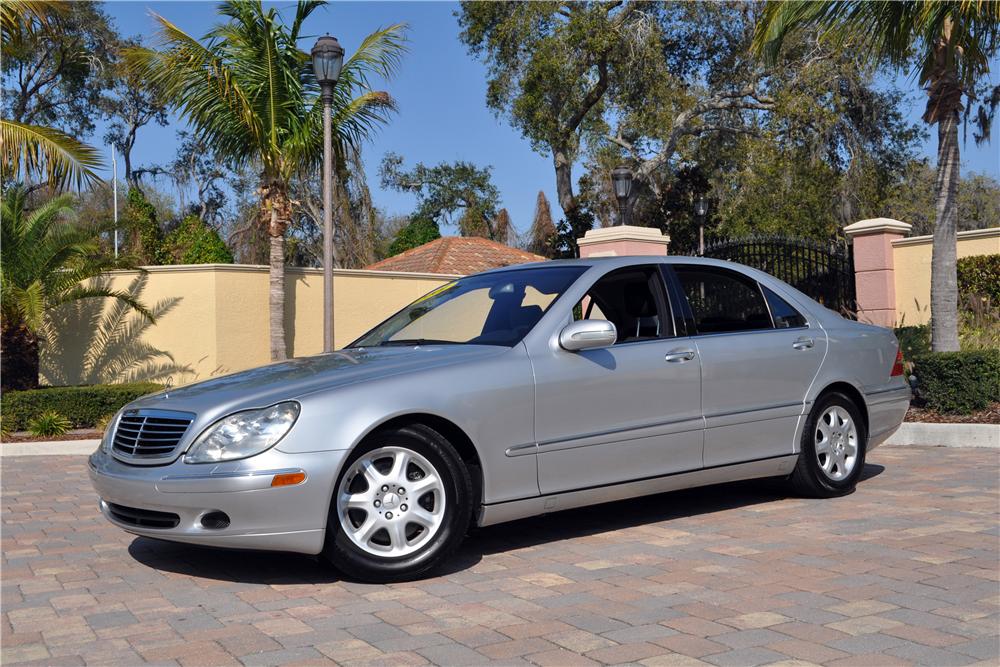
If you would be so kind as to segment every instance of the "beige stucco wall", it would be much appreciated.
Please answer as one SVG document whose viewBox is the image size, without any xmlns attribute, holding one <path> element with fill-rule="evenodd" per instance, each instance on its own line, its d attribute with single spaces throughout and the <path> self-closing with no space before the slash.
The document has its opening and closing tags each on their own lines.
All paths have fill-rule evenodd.
<svg viewBox="0 0 1000 667">
<path fill-rule="evenodd" d="M 930 285 L 932 236 L 921 236 L 901 239 L 892 242 L 897 324 L 914 325 L 928 323 L 930 315 Z M 967 256 L 1000 253 L 1000 228 L 958 232 L 957 255 L 960 259 Z"/>
<path fill-rule="evenodd" d="M 175 385 L 269 363 L 268 308 L 268 267 L 241 265 L 184 265 L 148 268 L 139 298 L 147 307 L 173 299 L 174 305 L 152 326 L 142 327 L 136 337 L 155 349 L 171 353 L 174 369 L 166 373 Z M 356 270 L 335 271 L 335 345 L 341 348 L 403 306 L 452 279 L 456 276 Z M 84 373 L 86 350 L 93 349 L 99 317 L 111 309 L 110 300 L 101 305 L 96 300 L 85 308 L 77 308 L 56 320 L 56 342 L 42 351 L 42 382 L 64 384 L 141 379 L 142 370 L 118 378 Z M 286 336 L 292 357 L 309 355 L 322 351 L 322 303 L 323 285 L 321 269 L 288 269 L 286 275 Z M 136 271 L 109 273 L 108 280 L 114 289 L 126 290 L 141 275 Z M 124 339 L 105 355 L 108 359 L 127 357 L 120 351 L 129 344 Z M 130 313 L 125 320 L 138 328 L 138 317 Z"/>
</svg>

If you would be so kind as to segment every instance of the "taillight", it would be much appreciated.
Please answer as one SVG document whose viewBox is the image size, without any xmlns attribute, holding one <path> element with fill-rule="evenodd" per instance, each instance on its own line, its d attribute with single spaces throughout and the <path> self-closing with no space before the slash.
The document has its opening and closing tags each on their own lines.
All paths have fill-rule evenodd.
<svg viewBox="0 0 1000 667">
<path fill-rule="evenodd" d="M 897 354 L 889 377 L 903 376 L 904 372 L 903 356 L 901 350 L 897 350 Z"/>
</svg>

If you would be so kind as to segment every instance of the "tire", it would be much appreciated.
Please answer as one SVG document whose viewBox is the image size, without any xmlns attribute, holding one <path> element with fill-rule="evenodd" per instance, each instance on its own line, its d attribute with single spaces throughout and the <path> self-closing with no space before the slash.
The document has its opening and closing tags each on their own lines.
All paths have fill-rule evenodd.
<svg viewBox="0 0 1000 667">
<path fill-rule="evenodd" d="M 385 583 L 419 578 L 437 567 L 455 551 L 464 538 L 471 521 L 474 493 L 470 474 L 458 454 L 445 438 L 429 427 L 419 424 L 376 432 L 355 450 L 342 470 L 335 486 L 328 515 L 323 557 L 335 567 L 352 579 L 376 583 Z"/>
<path fill-rule="evenodd" d="M 859 408 L 851 398 L 839 392 L 831 392 L 821 396 L 814 405 L 803 431 L 799 457 L 795 468 L 790 478 L 791 486 L 798 495 L 826 499 L 852 493 L 864 467 L 867 444 L 867 430 Z"/>
</svg>

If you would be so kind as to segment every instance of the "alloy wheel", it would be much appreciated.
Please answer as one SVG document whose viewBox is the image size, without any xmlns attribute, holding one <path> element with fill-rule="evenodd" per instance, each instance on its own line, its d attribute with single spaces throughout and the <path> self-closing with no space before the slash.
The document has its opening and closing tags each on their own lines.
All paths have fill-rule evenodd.
<svg viewBox="0 0 1000 667">
<path fill-rule="evenodd" d="M 400 557 L 408 555 L 429 544 L 443 524 L 446 499 L 440 474 L 426 458 L 411 449 L 389 446 L 367 452 L 352 464 L 340 482 L 337 494 L 337 508 L 342 530 L 354 544 L 367 553 L 383 557 Z"/>
<path fill-rule="evenodd" d="M 852 472 L 857 461 L 858 449 L 858 431 L 856 425 L 847 410 L 840 406 L 832 405 L 822 414 L 816 424 L 815 441 L 815 452 L 820 469 L 831 480 L 840 481 L 848 477 Z"/>
</svg>

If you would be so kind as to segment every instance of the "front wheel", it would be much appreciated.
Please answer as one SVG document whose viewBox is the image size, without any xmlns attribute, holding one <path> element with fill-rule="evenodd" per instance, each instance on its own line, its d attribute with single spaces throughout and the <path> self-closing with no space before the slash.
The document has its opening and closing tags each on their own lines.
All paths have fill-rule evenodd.
<svg viewBox="0 0 1000 667">
<path fill-rule="evenodd" d="M 847 396 L 838 392 L 833 392 L 819 397 L 808 418 L 803 432 L 799 458 L 790 480 L 795 491 L 802 495 L 823 498 L 844 495 L 853 491 L 864 466 L 867 440 L 867 433 L 858 406 Z"/>
<path fill-rule="evenodd" d="M 435 568 L 461 544 L 470 521 L 473 493 L 469 474 L 457 453 L 441 435 L 426 426 L 413 425 L 375 433 L 353 453 L 338 480 L 329 512 L 324 556 L 336 567 L 353 578 L 374 582 L 386 582 L 415 578 Z"/>
</svg>

